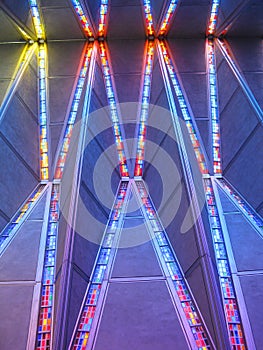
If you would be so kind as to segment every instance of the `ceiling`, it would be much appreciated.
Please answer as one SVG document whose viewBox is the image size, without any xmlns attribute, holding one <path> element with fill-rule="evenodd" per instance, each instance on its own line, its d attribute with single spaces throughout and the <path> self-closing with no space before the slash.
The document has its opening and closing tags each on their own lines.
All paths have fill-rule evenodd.
<svg viewBox="0 0 263 350">
<path fill-rule="evenodd" d="M 241 37 L 257 36 L 262 37 L 263 33 L 263 2 L 260 0 L 221 0 L 218 22 L 218 35 L 226 28 L 228 28 L 227 36 L 243 36 Z M 62 40 L 85 39 L 70 0 L 39 0 L 46 33 L 47 40 Z M 142 0 L 111 0 L 109 8 L 109 16 L 107 36 L 112 39 L 135 39 L 144 38 L 145 34 L 143 15 L 143 4 Z M 172 38 L 197 37 L 204 37 L 210 13 L 211 5 L 211 1 L 207 0 L 181 0 L 178 5 L 171 26 L 168 36 Z M 19 24 L 32 34 L 33 30 L 32 22 L 29 9 L 28 1 L 0 0 L 0 42 L 13 41 L 22 40 L 22 36 L 14 27 L 11 22 Z M 99 10 L 100 0 L 90 1 L 86 0 L 82 2 L 85 4 L 89 18 L 95 33 L 99 18 Z M 169 1 L 165 0 L 156 0 L 152 2 L 153 21 L 156 28 L 160 24 L 163 14 L 167 8 Z"/>
</svg>

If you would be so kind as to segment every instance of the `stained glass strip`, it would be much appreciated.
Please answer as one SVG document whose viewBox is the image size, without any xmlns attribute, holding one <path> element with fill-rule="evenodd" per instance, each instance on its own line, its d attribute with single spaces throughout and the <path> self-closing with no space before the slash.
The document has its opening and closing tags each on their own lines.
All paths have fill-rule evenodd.
<svg viewBox="0 0 263 350">
<path fill-rule="evenodd" d="M 39 39 L 44 39 L 45 35 L 43 26 L 40 15 L 38 1 L 36 0 L 29 0 L 33 22 L 33 23 L 38 40 Z"/>
<path fill-rule="evenodd" d="M 179 0 L 171 0 L 169 4 L 168 8 L 165 14 L 160 27 L 159 35 L 166 35 L 168 30 L 168 28 L 170 24 L 176 9 L 178 4 Z"/>
<path fill-rule="evenodd" d="M 138 135 L 137 142 L 137 148 L 135 164 L 134 176 L 142 176 L 144 162 L 144 158 L 146 135 L 146 127 L 148 118 L 150 97 L 151 88 L 151 84 L 153 64 L 154 46 L 154 41 L 148 41 L 147 44 L 145 64 L 144 68 L 143 77 L 143 83 L 140 109 L 140 118 Z"/>
<path fill-rule="evenodd" d="M 117 146 L 117 151 L 120 169 L 121 177 L 129 177 L 128 167 L 127 163 L 127 159 L 125 155 L 124 147 L 123 138 L 120 125 L 120 121 L 115 94 L 113 87 L 112 75 L 109 63 L 107 50 L 104 42 L 99 42 L 99 49 L 102 67 L 106 92 L 108 100 L 111 115 L 116 146 Z"/>
<path fill-rule="evenodd" d="M 240 208 L 243 213 L 250 219 L 252 223 L 262 230 L 263 228 L 263 219 L 256 212 L 253 208 L 249 206 L 246 202 L 233 188 L 230 184 L 223 179 L 218 179 L 218 181 L 222 188 L 229 196 L 231 198 L 238 208 Z"/>
<path fill-rule="evenodd" d="M 174 287 L 181 304 L 182 309 L 185 315 L 188 324 L 192 332 L 198 349 L 203 350 L 210 349 L 210 343 L 206 333 L 204 325 L 199 315 L 199 313 L 196 307 L 189 288 L 186 282 L 178 262 L 172 250 L 168 239 L 166 233 L 163 229 L 147 191 L 143 181 L 136 180 L 136 185 L 138 189 L 140 197 L 145 208 L 146 214 L 150 222 L 158 222 L 157 225 L 151 223 L 151 225 L 160 227 L 160 232 L 155 232 L 155 236 L 161 252 L 163 261 L 165 262 L 168 271 L 173 282 Z"/>
<path fill-rule="evenodd" d="M 151 0 L 144 0 L 143 2 L 144 6 L 144 10 L 146 25 L 146 31 L 147 35 L 154 35 L 154 31 L 153 20 L 152 11 Z"/>
<path fill-rule="evenodd" d="M 74 97 L 72 103 L 70 111 L 66 128 L 64 134 L 63 142 L 61 148 L 61 149 L 57 163 L 55 174 L 55 179 L 61 179 L 63 174 L 65 164 L 69 148 L 74 124 L 76 119 L 79 105 L 83 90 L 84 85 L 88 70 L 93 48 L 93 42 L 87 45 L 79 75 L 77 85 L 74 93 Z"/>
<path fill-rule="evenodd" d="M 215 57 L 214 40 L 208 40 L 207 43 L 208 67 L 208 72 L 210 99 L 210 112 L 212 131 L 212 143 L 213 165 L 213 170 L 215 175 L 222 175 L 221 154 L 220 128 L 219 121 L 219 112 L 217 90 L 217 83 L 216 70 Z"/>
<path fill-rule="evenodd" d="M 217 266 L 224 305 L 226 320 L 228 329 L 231 348 L 235 349 L 246 350 L 245 340 L 240 317 L 240 314 L 236 297 L 229 263 L 221 224 L 218 212 L 216 208 L 216 203 L 211 179 L 207 177 L 204 181 L 207 207 L 209 214 L 209 219 L 212 235 Z M 239 332 L 233 332 L 233 329 L 239 329 Z"/>
<path fill-rule="evenodd" d="M 212 5 L 211 12 L 210 16 L 209 21 L 207 32 L 208 35 L 213 35 L 215 32 L 218 16 L 220 1 L 221 0 L 213 0 Z"/>
<path fill-rule="evenodd" d="M 14 233 L 15 229 L 19 226 L 23 218 L 32 207 L 34 204 L 38 199 L 42 193 L 43 190 L 45 186 L 43 185 L 39 185 L 41 186 L 38 186 L 19 210 L 8 225 L 5 227 L 0 236 L 0 248 L 1 248 L 6 240 L 14 235 Z"/>
<path fill-rule="evenodd" d="M 187 127 L 194 150 L 200 170 L 202 174 L 208 174 L 208 170 L 203 151 L 202 150 L 200 142 L 198 138 L 195 126 L 193 121 L 194 119 L 191 114 L 187 105 L 185 97 L 181 87 L 173 64 L 172 59 L 168 51 L 167 43 L 164 41 L 159 41 L 159 45 L 164 61 L 166 67 L 176 94 L 183 117 Z"/>
<path fill-rule="evenodd" d="M 97 304 L 101 289 L 111 250 L 113 246 L 113 241 L 117 228 L 120 224 L 119 220 L 123 209 L 124 201 L 126 197 L 128 182 L 123 181 L 120 185 L 116 199 L 109 220 L 97 258 L 94 270 L 91 277 L 91 284 L 89 285 L 87 295 L 84 306 L 78 321 L 77 330 L 73 341 L 72 350 L 85 350 L 87 345 L 93 320 L 94 320 Z"/>
<path fill-rule="evenodd" d="M 56 267 L 56 251 L 58 231 L 59 211 L 59 200 L 60 194 L 59 189 L 59 185 L 53 185 L 52 190 L 50 204 L 49 218 L 45 250 L 44 261 L 43 273 L 42 277 L 41 296 L 38 324 L 37 333 L 36 350 L 47 350 L 51 349 L 51 342 L 52 316 L 54 293 L 55 265 Z"/>
<path fill-rule="evenodd" d="M 76 13 L 80 21 L 82 27 L 87 37 L 92 37 L 93 35 L 91 28 L 90 23 L 85 12 L 83 7 L 80 1 L 78 0 L 71 0 Z"/>
<path fill-rule="evenodd" d="M 48 180 L 49 176 L 49 168 L 48 145 L 48 130 L 47 123 L 48 125 L 47 116 L 47 88 L 46 83 L 47 79 L 46 66 L 47 66 L 46 55 L 47 57 L 45 44 L 40 44 L 39 47 L 38 64 L 39 62 L 39 115 L 40 137 L 40 176 L 41 180 Z"/>
<path fill-rule="evenodd" d="M 105 36 L 106 34 L 107 15 L 108 13 L 108 0 L 101 0 L 100 10 L 99 19 L 99 28 L 98 35 L 101 36 Z"/>
</svg>

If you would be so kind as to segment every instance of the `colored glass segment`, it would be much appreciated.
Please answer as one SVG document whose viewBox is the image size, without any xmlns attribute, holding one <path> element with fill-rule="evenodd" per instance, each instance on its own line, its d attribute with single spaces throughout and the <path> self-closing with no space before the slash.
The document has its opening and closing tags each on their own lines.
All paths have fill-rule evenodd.
<svg viewBox="0 0 263 350">
<path fill-rule="evenodd" d="M 40 13 L 38 8 L 38 4 L 37 0 L 29 0 L 29 2 L 31 10 L 32 15 L 33 23 L 36 33 L 38 39 L 43 39 L 44 37 L 44 33 L 43 26 L 41 22 Z"/>
<path fill-rule="evenodd" d="M 59 199 L 60 195 L 59 190 L 59 185 L 53 185 L 51 195 L 49 217 L 47 235 L 45 248 L 44 261 L 41 290 L 41 294 L 39 314 L 38 322 L 36 346 L 36 350 L 50 350 L 51 348 L 52 319 L 53 313 L 54 285 L 55 277 L 56 249 L 58 232 L 59 210 Z"/>
<path fill-rule="evenodd" d="M 137 144 L 137 148 L 135 164 L 134 176 L 142 176 L 144 161 L 145 144 L 146 136 L 146 127 L 148 118 L 150 97 L 153 62 L 154 48 L 154 41 L 148 41 L 147 44 L 145 64 L 144 68 L 143 77 L 143 82 L 141 102 L 140 118 L 138 135 Z"/>
<path fill-rule="evenodd" d="M 207 43 L 208 67 L 208 71 L 210 99 L 210 111 L 212 131 L 212 143 L 213 165 L 213 170 L 215 175 L 221 175 L 222 173 L 221 158 L 220 135 L 219 114 L 217 89 L 216 66 L 215 61 L 215 57 L 214 40 L 208 40 Z"/>
<path fill-rule="evenodd" d="M 200 142 L 198 138 L 195 126 L 193 122 L 193 119 L 187 105 L 185 98 L 175 71 L 173 63 L 167 48 L 167 44 L 163 41 L 159 41 L 159 45 L 164 61 L 166 67 L 176 94 L 183 117 L 193 146 L 196 157 L 200 170 L 202 174 L 208 174 L 208 169 L 206 164 L 205 159 L 201 146 Z"/>
<path fill-rule="evenodd" d="M 144 0 L 143 5 L 144 3 L 144 11 L 146 23 L 146 31 L 147 35 L 154 35 L 154 30 L 153 19 L 152 12 L 151 1 L 149 0 Z"/>
<path fill-rule="evenodd" d="M 161 224 L 143 181 L 136 180 L 136 185 L 138 189 L 140 197 L 145 208 L 146 214 L 150 223 L 161 252 L 162 258 L 166 266 L 173 283 L 176 293 L 180 301 L 181 306 L 196 343 L 198 349 L 203 350 L 210 349 L 209 339 L 206 334 L 202 319 L 200 317 L 199 312 L 191 295 L 190 290 L 186 282 L 180 266 L 172 250 L 167 236 Z"/>
<path fill-rule="evenodd" d="M 121 131 L 119 115 L 118 114 L 116 99 L 113 87 L 112 77 L 106 48 L 104 43 L 100 41 L 99 45 L 99 49 L 102 67 L 106 92 L 108 100 L 113 126 L 113 130 L 116 144 L 121 176 L 124 177 L 129 177 L 128 167 L 127 163 L 127 159 L 125 155 L 123 139 Z"/>
<path fill-rule="evenodd" d="M 246 216 L 258 227 L 262 229 L 263 229 L 263 221 L 261 217 L 255 212 L 252 207 L 250 207 L 242 197 L 223 179 L 218 179 L 219 182 L 221 186 L 228 195 L 229 195 L 240 210 L 245 213 Z"/>
<path fill-rule="evenodd" d="M 55 175 L 55 179 L 61 179 L 63 174 L 65 164 L 68 152 L 73 129 L 74 125 L 77 115 L 79 105 L 85 81 L 87 74 L 88 68 L 92 53 L 93 47 L 93 43 L 87 45 L 79 75 L 70 111 L 65 131 L 62 145 L 61 149 L 57 163 Z"/>
<path fill-rule="evenodd" d="M 28 200 L 25 203 L 19 210 L 10 223 L 5 227 L 0 236 L 0 248 L 1 248 L 5 241 L 9 238 L 13 236 L 14 232 L 14 231 L 20 224 L 23 218 L 32 207 L 36 201 L 37 201 L 41 194 L 45 185 L 41 185 L 37 187 L 37 188 L 30 196 Z"/>
<path fill-rule="evenodd" d="M 101 36 L 105 36 L 106 32 L 107 15 L 108 11 L 108 0 L 101 0 L 100 10 L 99 19 L 99 26 L 98 35 Z"/>
<path fill-rule="evenodd" d="M 88 289 L 87 295 L 83 309 L 82 309 L 72 347 L 73 350 L 85 350 L 87 345 L 92 325 L 94 318 L 98 300 L 102 286 L 102 284 L 113 244 L 117 229 L 120 225 L 120 220 L 127 192 L 128 182 L 123 181 L 120 185 L 114 205 L 111 213 L 97 258 Z"/>
<path fill-rule="evenodd" d="M 39 115 L 40 137 L 40 176 L 41 180 L 48 180 L 49 176 L 49 168 L 48 147 L 48 142 L 47 119 L 47 95 L 46 78 L 47 80 L 46 71 L 46 49 L 45 44 L 40 44 L 39 47 L 38 61 L 39 65 Z"/>
<path fill-rule="evenodd" d="M 167 33 L 168 28 L 171 22 L 173 16 L 175 12 L 177 5 L 179 1 L 180 0 L 171 0 L 166 13 L 165 13 L 160 29 L 159 34 L 162 35 L 166 35 Z"/>
<path fill-rule="evenodd" d="M 213 35 L 215 32 L 218 16 L 219 7 L 220 3 L 220 0 L 213 0 L 212 5 L 211 12 L 210 16 L 209 21 L 207 32 L 208 35 Z"/>
<path fill-rule="evenodd" d="M 76 13 L 80 21 L 80 22 L 85 34 L 89 37 L 92 37 L 93 35 L 90 25 L 90 24 L 82 6 L 79 0 L 71 0 Z"/>
<path fill-rule="evenodd" d="M 219 216 L 211 179 L 204 179 L 204 183 L 207 207 L 208 209 L 209 219 L 213 242 L 220 285 L 223 299 L 226 321 L 228 329 L 231 348 L 233 349 L 245 350 L 246 348 L 244 334 L 242 328 L 241 319 L 236 296 L 229 262 L 222 228 Z"/>
</svg>

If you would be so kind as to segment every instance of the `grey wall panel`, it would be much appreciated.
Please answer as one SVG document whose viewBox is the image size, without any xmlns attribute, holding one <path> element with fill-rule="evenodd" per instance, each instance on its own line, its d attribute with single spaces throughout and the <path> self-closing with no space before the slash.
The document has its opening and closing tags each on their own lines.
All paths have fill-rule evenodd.
<svg viewBox="0 0 263 350">
<path fill-rule="evenodd" d="M 206 290 L 204 276 L 200 260 L 198 263 L 193 266 L 191 270 L 187 274 L 187 280 L 193 293 L 195 299 L 203 317 L 207 327 L 213 340 L 215 344 L 217 350 L 217 340 L 215 332 L 215 326 L 213 323 L 213 312 L 214 306 L 209 304 L 209 300 L 208 296 L 210 291 Z"/>
<path fill-rule="evenodd" d="M 43 16 L 46 35 L 49 40 L 54 39 L 82 39 L 84 36 L 81 31 L 81 29 L 73 13 L 73 9 L 66 7 L 61 8 L 42 8 L 42 12 Z M 65 4 L 68 5 L 68 2 Z"/>
<path fill-rule="evenodd" d="M 0 139 L 0 166 L 1 170 L 0 177 L 0 189 L 1 205 L 1 209 L 4 213 L 10 217 L 12 217 L 19 207 L 25 200 L 29 195 L 37 184 L 37 180 L 32 174 L 10 149 L 2 139 Z M 23 186 L 20 186 L 22 182 Z"/>
<path fill-rule="evenodd" d="M 156 105 L 165 108 L 169 111 L 169 106 L 164 85 L 164 82 L 162 78 L 162 74 L 161 72 L 159 60 L 157 58 L 157 52 L 156 54 L 156 58 L 154 59 L 154 63 L 152 75 L 151 93 L 150 98 L 150 102 L 152 105 Z"/>
<path fill-rule="evenodd" d="M 0 68 L 0 78 L 3 79 L 11 79 L 15 71 L 15 69 L 17 65 L 21 54 L 25 46 L 24 44 L 11 44 L 7 45 L 1 45 L 0 48 L 1 65 Z"/>
<path fill-rule="evenodd" d="M 42 225 L 42 222 L 36 221 L 26 221 L 21 227 L 18 232 L 11 244 L 4 253 L 0 259 L 1 263 L 0 270 L 0 281 L 24 281 L 31 280 L 31 281 L 35 279 L 37 264 L 40 237 Z"/>
<path fill-rule="evenodd" d="M 207 14 L 210 8 L 208 1 L 205 1 L 193 3 L 192 1 L 188 2 L 183 1 L 179 5 L 177 12 L 176 17 L 171 28 L 169 32 L 169 37 L 204 37 L 206 30 L 206 26 L 208 18 Z"/>
<path fill-rule="evenodd" d="M 208 118 L 209 114 L 208 101 L 208 94 L 207 77 L 206 73 L 197 73 L 195 74 L 183 73 L 179 76 L 181 76 L 182 82 L 188 99 L 195 118 Z"/>
<path fill-rule="evenodd" d="M 221 128 L 222 159 L 223 171 L 227 167 L 229 163 L 233 158 L 237 156 L 241 146 L 246 140 L 256 126 L 258 122 L 258 120 L 248 102 L 241 89 L 240 88 L 235 91 L 235 93 L 229 101 L 223 112 L 221 112 L 220 122 Z"/>
<path fill-rule="evenodd" d="M 262 51 L 262 43 L 260 38 L 252 38 L 246 39 L 242 38 L 229 38 L 230 46 L 236 59 L 237 63 L 245 77 L 247 81 L 249 86 L 258 102 L 263 109 L 263 103 L 262 90 L 263 86 L 262 80 L 263 74 Z"/>
<path fill-rule="evenodd" d="M 74 81 L 74 77 L 64 77 L 62 78 L 53 78 L 48 80 L 49 90 L 49 110 L 50 122 L 54 123 L 59 122 L 64 122 L 71 95 L 73 88 Z"/>
<path fill-rule="evenodd" d="M 85 0 L 85 4 L 87 7 L 90 13 L 90 18 L 92 19 L 94 24 L 96 24 L 96 29 L 97 27 L 98 22 L 99 24 L 99 19 L 100 3 L 99 1 L 89 1 Z"/>
<path fill-rule="evenodd" d="M 1 124 L 0 130 L 3 135 L 21 157 L 30 169 L 34 172 L 37 178 L 39 171 L 39 161 L 38 128 L 37 121 L 32 115 L 23 101 L 19 97 L 15 95 L 9 107 Z"/>
<path fill-rule="evenodd" d="M 0 79 L 0 105 L 1 105 L 4 99 L 6 93 L 8 89 L 10 82 L 10 80 L 9 79 L 5 80 L 4 79 Z"/>
<path fill-rule="evenodd" d="M 218 27 L 223 25 L 234 12 L 238 10 L 238 8 L 242 3 L 242 1 L 240 0 L 228 0 L 226 1 L 222 1 L 222 3 L 220 5 L 218 17 Z M 227 23 L 228 25 L 228 22 Z"/>
<path fill-rule="evenodd" d="M 152 7 L 152 14 L 153 18 L 154 28 L 158 29 L 158 24 L 160 24 L 163 18 L 162 15 L 164 10 L 163 9 L 166 4 L 166 9 L 168 8 L 167 6 L 169 6 L 169 2 L 168 4 L 164 1 L 166 0 L 159 0 L 151 3 Z"/>
<path fill-rule="evenodd" d="M 106 92 L 103 76 L 100 60 L 100 56 L 97 56 L 96 65 L 95 63 L 94 81 L 92 91 L 90 108 L 90 112 L 92 112 L 96 110 L 104 107 L 108 105 L 107 97 Z"/>
<path fill-rule="evenodd" d="M 145 44 L 143 40 L 109 40 L 108 44 L 109 46 L 110 56 L 112 64 L 112 67 L 114 74 L 141 74 L 143 67 L 143 62 L 144 50 Z M 138 57 L 142 58 L 139 61 Z"/>
<path fill-rule="evenodd" d="M 67 317 L 66 333 L 65 338 L 64 348 L 68 348 L 77 319 L 80 310 L 81 304 L 83 300 L 87 286 L 87 282 L 78 272 L 73 269 L 72 272 L 70 289 L 69 304 L 68 312 Z"/>
<path fill-rule="evenodd" d="M 0 41 L 6 42 L 19 41 L 22 39 L 22 36 L 16 28 L 9 18 L 1 8 L 0 10 L 0 29 L 1 27 L 0 36 Z M 22 15 L 23 19 L 25 20 L 27 16 L 28 7 L 29 7 L 27 3 L 22 2 L 17 6 L 15 5 L 15 1 L 8 1 L 6 0 L 2 2 L 7 6 L 8 10 L 14 11 L 13 14 L 14 12 L 18 18 Z M 23 10 L 19 13 L 17 10 L 20 8 L 20 10 Z M 23 15 L 22 11 L 24 10 L 26 11 Z"/>
<path fill-rule="evenodd" d="M 206 72 L 205 46 L 205 40 L 203 39 L 185 38 L 171 39 L 171 37 L 168 41 L 175 63 L 180 74 L 182 73 L 199 72 Z M 198 59 L 195 58 L 198 57 Z"/>
<path fill-rule="evenodd" d="M 48 53 L 49 77 L 62 76 L 75 76 L 80 60 L 82 51 L 84 46 L 84 42 L 77 42 L 71 41 L 73 42 L 49 42 L 47 47 Z"/>
<path fill-rule="evenodd" d="M 13 349 L 22 350 L 26 349 L 27 340 L 30 318 L 31 306 L 33 291 L 33 286 L 29 285 L 20 286 L 10 285 L 0 285 L 0 298 L 1 318 L 6 321 L 0 323 L 0 348 L 3 350 L 8 350 Z"/>
<path fill-rule="evenodd" d="M 33 66 L 29 65 L 26 70 L 23 76 L 23 78 L 20 82 L 17 89 L 17 93 L 24 102 L 26 105 L 35 116 L 38 117 L 38 86 L 37 75 L 37 71 L 34 67 L 34 63 L 33 61 Z"/>
<path fill-rule="evenodd" d="M 72 259 L 72 263 L 78 267 L 87 278 L 91 276 L 91 274 L 99 248 L 99 244 L 101 240 L 103 232 L 102 230 L 98 230 L 94 224 L 91 230 L 95 231 L 97 229 L 96 235 L 99 242 L 94 244 L 94 237 L 95 233 L 91 232 L 92 237 L 89 241 L 89 231 L 83 232 L 80 234 L 76 233 L 74 239 L 74 249 Z M 86 229 L 83 227 L 83 231 Z"/>
<path fill-rule="evenodd" d="M 256 37 L 254 36 L 261 37 L 263 29 L 262 20 L 262 16 L 261 16 L 263 9 L 263 5 L 261 0 L 247 1 L 249 2 L 241 1 L 235 3 L 235 5 L 239 4 L 244 5 L 241 10 L 240 15 L 236 18 L 227 34 L 230 36 Z M 225 3 L 229 3 L 226 0 Z M 249 26 L 247 25 L 249 22 Z M 236 1 L 230 1 L 235 2 Z"/>
<path fill-rule="evenodd" d="M 246 199 L 255 209 L 262 201 L 262 197 L 263 187 L 262 181 L 254 181 L 258 178 L 258 174 L 261 174 L 263 170 L 263 164 L 262 160 L 263 155 L 262 142 L 262 126 L 260 125 L 255 131 L 253 135 L 235 158 L 231 165 L 225 173 L 226 178 L 231 182 L 234 186 Z"/>
<path fill-rule="evenodd" d="M 225 217 L 234 255 L 235 260 L 237 265 L 238 271 L 263 270 L 263 242 L 262 238 L 252 227 L 241 214 L 229 214 L 225 216 Z"/>
<path fill-rule="evenodd" d="M 9 222 L 8 217 L 7 218 L 5 214 L 3 217 L 1 212 L 0 217 L 0 233 L 2 230 L 7 224 Z"/>
<path fill-rule="evenodd" d="M 182 331 L 165 283 L 162 281 L 154 281 L 152 282 L 116 283 L 110 284 L 95 347 L 96 350 L 104 349 L 110 345 L 112 349 L 151 350 L 160 350 L 164 348 L 168 350 L 174 349 L 175 345 L 178 350 L 189 349 Z"/>
<path fill-rule="evenodd" d="M 263 321 L 262 316 L 260 310 L 263 310 L 263 300 L 262 296 L 263 280 L 263 275 L 249 275 L 247 276 L 241 276 L 240 279 L 242 289 L 246 305 L 250 323 L 252 330 L 255 342 L 256 348 L 260 349 L 262 345 L 262 333 Z"/>
<path fill-rule="evenodd" d="M 115 7 L 114 0 L 112 3 L 110 12 L 109 17 L 109 21 L 108 36 L 112 38 L 142 38 L 144 34 L 143 10 L 139 0 L 135 0 L 131 6 L 126 6 L 126 4 L 121 3 L 121 6 L 118 2 Z M 120 17 L 122 19 L 120 22 Z M 125 26 L 122 24 L 125 23 Z"/>
<path fill-rule="evenodd" d="M 140 92 L 141 75 L 139 74 L 118 74 L 114 76 L 114 77 L 117 93 L 119 103 L 130 102 L 136 102 L 139 100 Z"/>
<path fill-rule="evenodd" d="M 161 276 L 162 274 L 151 240 L 146 228 L 144 220 L 126 219 L 122 230 L 118 249 L 112 273 L 112 277 L 134 277 Z"/>
<path fill-rule="evenodd" d="M 229 101 L 239 86 L 237 81 L 232 72 L 227 62 L 222 58 L 220 65 L 218 67 L 217 72 L 218 90 L 219 106 L 219 110 L 220 114 L 222 114 Z M 216 57 L 217 61 L 222 57 L 220 52 L 219 54 L 218 52 L 218 56 Z M 227 84 L 224 83 L 227 81 Z"/>
</svg>

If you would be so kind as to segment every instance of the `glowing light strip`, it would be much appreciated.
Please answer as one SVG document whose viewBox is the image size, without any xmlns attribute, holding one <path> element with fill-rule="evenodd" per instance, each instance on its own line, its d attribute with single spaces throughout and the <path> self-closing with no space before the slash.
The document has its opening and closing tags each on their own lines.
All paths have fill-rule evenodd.
<svg viewBox="0 0 263 350">
<path fill-rule="evenodd" d="M 256 212 L 253 208 L 249 206 L 243 198 L 234 190 L 232 186 L 231 186 L 223 179 L 218 179 L 218 181 L 221 186 L 221 187 L 228 195 L 239 209 L 245 214 L 245 216 L 249 218 L 251 222 L 255 225 L 260 229 L 262 233 L 263 225 L 263 219 Z"/>
<path fill-rule="evenodd" d="M 79 0 L 71 0 L 74 7 L 76 13 L 81 23 L 82 29 L 83 27 L 84 32 L 88 37 L 92 37 L 93 35 L 90 25 L 90 24 L 87 17 L 84 12 L 83 8 Z"/>
<path fill-rule="evenodd" d="M 79 75 L 79 76 L 72 103 L 70 111 L 66 128 L 64 133 L 64 137 L 61 149 L 57 163 L 55 174 L 55 179 L 61 179 L 63 174 L 65 164 L 68 152 L 73 129 L 76 118 L 79 105 L 87 73 L 89 64 L 91 58 L 93 47 L 93 43 L 87 45 L 86 51 L 83 60 Z"/>
<path fill-rule="evenodd" d="M 263 112 L 252 92 L 247 83 L 245 79 L 242 75 L 235 61 L 234 57 L 228 44 L 226 40 L 216 40 L 217 43 L 224 56 L 230 67 L 237 79 L 241 87 L 248 99 L 251 105 L 255 111 L 261 123 L 263 123 Z"/>
<path fill-rule="evenodd" d="M 45 249 L 44 263 L 42 279 L 41 292 L 40 307 L 39 312 L 37 333 L 36 346 L 36 350 L 47 350 L 51 349 L 51 340 L 52 318 L 53 314 L 54 292 L 55 271 L 56 261 L 56 251 L 58 231 L 59 213 L 59 200 L 60 194 L 59 189 L 59 185 L 53 185 L 51 195 L 49 217 L 47 237 Z"/>
<path fill-rule="evenodd" d="M 203 152 L 196 132 L 192 117 L 190 113 L 178 79 L 174 68 L 172 60 L 170 56 L 166 47 L 167 44 L 162 41 L 159 41 L 159 46 L 168 72 L 175 91 L 176 95 L 178 99 L 180 108 L 181 108 L 182 114 L 186 124 L 194 150 L 200 170 L 202 174 L 208 174 L 208 170 Z"/>
<path fill-rule="evenodd" d="M 154 232 L 155 237 L 161 252 L 163 261 L 164 261 L 170 276 L 173 282 L 174 287 L 180 301 L 180 303 L 188 324 L 195 340 L 197 348 L 203 350 L 210 349 L 210 344 L 206 334 L 204 325 L 191 295 L 190 289 L 186 281 L 181 268 L 173 251 L 166 233 L 161 224 L 153 204 L 148 194 L 143 181 L 136 181 L 136 185 L 140 196 L 146 211 L 147 216 Z"/>
<path fill-rule="evenodd" d="M 41 22 L 40 14 L 38 6 L 37 0 L 29 0 L 29 4 L 30 4 L 33 21 L 34 26 L 36 33 L 38 39 L 43 39 L 45 35 L 44 34 L 43 26 Z"/>
<path fill-rule="evenodd" d="M 144 0 L 144 11 L 146 23 L 146 31 L 147 35 L 154 35 L 153 17 L 152 14 L 151 0 Z"/>
<path fill-rule="evenodd" d="M 39 65 L 39 113 L 40 135 L 40 172 L 41 172 L 40 176 L 41 180 L 48 180 L 49 176 L 48 145 L 47 117 L 47 96 L 46 77 L 47 79 L 46 72 L 46 49 L 45 44 L 39 44 L 39 55 L 38 59 Z"/>
<path fill-rule="evenodd" d="M 2 247 L 7 239 L 12 237 L 22 221 L 24 217 L 32 207 L 34 204 L 38 199 L 42 193 L 45 186 L 44 185 L 40 185 L 30 196 L 23 206 L 19 209 L 18 213 L 14 216 L 11 222 L 5 227 L 0 236 L 0 248 Z"/>
<path fill-rule="evenodd" d="M 146 133 L 146 126 L 148 118 L 149 105 L 150 99 L 151 83 L 153 63 L 154 46 L 154 42 L 148 40 L 147 45 L 146 58 L 145 62 L 143 78 L 143 84 L 141 102 L 140 120 L 139 127 L 137 143 L 137 148 L 135 164 L 134 176 L 142 176 L 144 161 L 144 156 Z"/>
<path fill-rule="evenodd" d="M 99 28 L 98 35 L 101 36 L 105 36 L 106 32 L 106 21 L 108 10 L 108 0 L 101 0 L 100 11 L 99 24 Z"/>
<path fill-rule="evenodd" d="M 168 8 L 161 25 L 159 33 L 160 35 L 164 35 L 167 34 L 167 30 L 169 26 L 176 9 L 177 5 L 179 1 L 180 0 L 171 0 Z"/>
<path fill-rule="evenodd" d="M 215 32 L 218 16 L 219 6 L 220 4 L 220 0 L 213 0 L 212 6 L 211 13 L 208 26 L 207 33 L 209 35 L 213 35 Z"/>
<path fill-rule="evenodd" d="M 204 184 L 206 198 L 206 202 L 208 209 L 210 225 L 219 275 L 219 281 L 222 292 L 223 302 L 228 330 L 229 330 L 229 339 L 232 349 L 245 349 L 245 342 L 242 329 L 237 302 L 234 292 L 234 288 L 229 264 L 221 225 L 218 214 L 211 181 L 210 178 Z M 180 144 L 183 152 L 183 156 L 186 168 L 186 171 L 189 183 L 192 196 L 195 192 L 190 166 L 188 164 L 189 162 L 185 153 L 183 139 Z M 178 124 L 175 106 L 171 92 L 170 82 L 166 71 L 164 71 L 164 77 L 167 89 L 167 94 L 171 110 L 175 117 L 175 121 Z M 164 59 L 160 61 L 164 67 Z M 180 127 L 180 123 L 176 128 Z M 205 177 L 202 181 L 206 181 Z M 200 222 L 201 226 L 202 222 Z"/>
<path fill-rule="evenodd" d="M 208 179 L 204 179 L 204 184 L 206 197 L 206 201 L 209 215 L 210 229 L 211 229 L 216 261 L 219 276 L 219 280 L 223 299 L 225 314 L 229 335 L 231 349 L 236 349 L 245 350 L 246 348 L 240 314 L 231 273 L 230 265 L 228 259 L 224 238 L 217 207 L 214 193 L 211 178 Z"/>
<path fill-rule="evenodd" d="M 106 232 L 103 238 L 91 279 L 91 282 L 88 288 L 86 299 L 78 321 L 76 334 L 75 334 L 71 350 L 85 350 L 87 345 L 92 324 L 94 319 L 95 313 L 103 282 L 110 255 L 117 229 L 122 225 L 120 221 L 123 208 L 128 186 L 128 182 L 121 182 L 115 202 L 106 228 Z"/>
<path fill-rule="evenodd" d="M 220 135 L 219 114 L 217 88 L 216 68 L 215 59 L 215 55 L 214 44 L 213 40 L 207 40 L 208 69 L 209 86 L 210 94 L 209 93 L 210 101 L 210 112 L 212 131 L 212 143 L 213 165 L 213 170 L 215 175 L 222 175 L 221 154 L 221 144 Z"/>
<path fill-rule="evenodd" d="M 120 172 L 122 177 L 129 177 L 127 162 L 124 149 L 123 138 L 121 134 L 120 121 L 119 119 L 117 107 L 115 95 L 113 87 L 112 78 L 108 59 L 105 44 L 102 42 L 99 43 L 99 48 L 102 67 L 107 96 L 113 125 L 113 129 L 118 156 L 120 168 Z"/>
<path fill-rule="evenodd" d="M 37 44 L 35 44 L 31 45 L 27 44 L 22 52 L 20 57 L 16 68 L 7 91 L 1 105 L 0 112 L 0 122 L 3 117 L 11 100 L 22 77 L 31 59 L 33 54 L 36 50 Z"/>
</svg>

